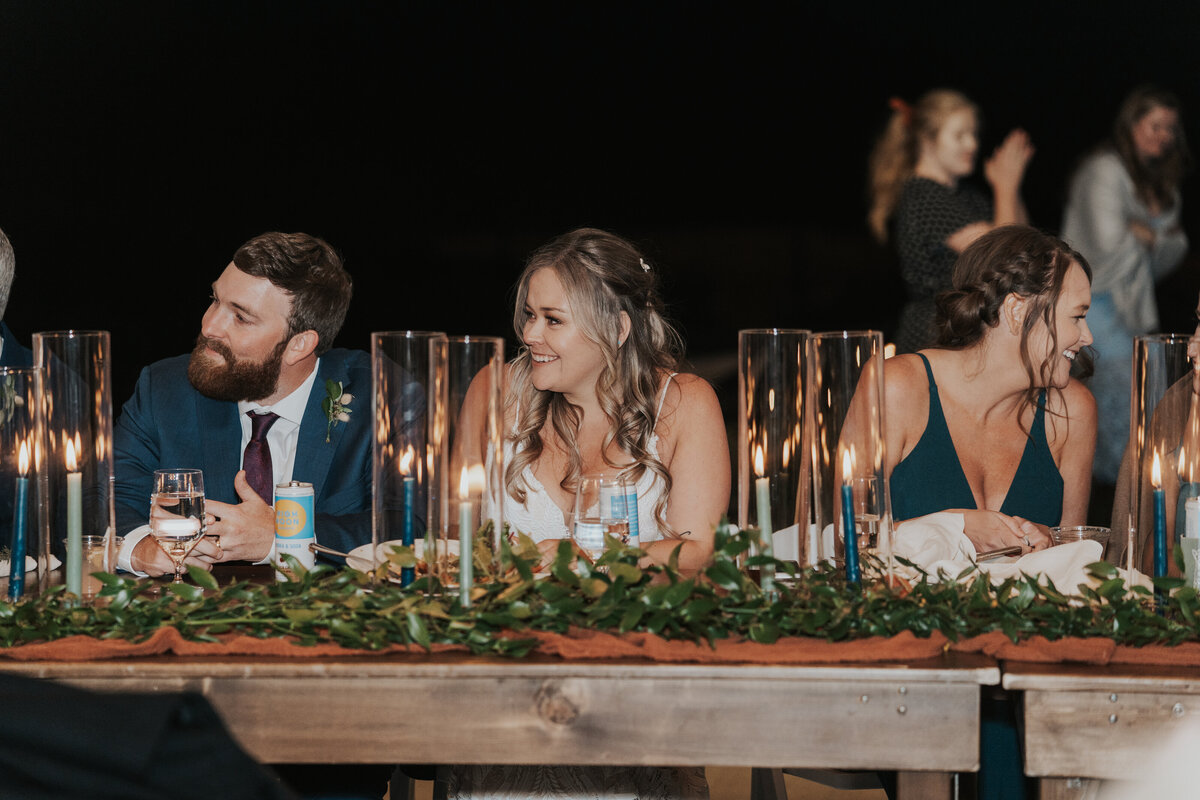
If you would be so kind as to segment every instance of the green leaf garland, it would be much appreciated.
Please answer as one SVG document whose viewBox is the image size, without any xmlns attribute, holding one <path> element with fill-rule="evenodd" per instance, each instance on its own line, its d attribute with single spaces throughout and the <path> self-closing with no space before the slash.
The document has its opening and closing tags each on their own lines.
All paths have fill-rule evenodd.
<svg viewBox="0 0 1200 800">
<path fill-rule="evenodd" d="M 987 580 L 934 581 L 924 574 L 914 583 L 893 588 L 878 580 L 866 580 L 860 589 L 847 586 L 843 572 L 829 564 L 801 570 L 793 564 L 775 561 L 778 578 L 773 602 L 737 563 L 758 532 L 717 533 L 713 563 L 699 575 L 684 575 L 671 566 L 638 566 L 644 551 L 614 545 L 593 565 L 574 561 L 570 542 L 562 543 L 547 574 L 535 572 L 540 559 L 536 546 L 526 536 L 502 545 L 498 566 L 489 548 L 490 530 L 480 530 L 474 553 L 477 581 L 470 608 L 460 605 L 457 593 L 424 576 L 405 588 L 382 579 L 389 565 L 380 566 L 379 582 L 360 572 L 321 565 L 308 571 L 292 558 L 295 580 L 262 585 L 242 581 L 221 587 L 205 570 L 189 569 L 191 584 L 163 584 L 102 573 L 100 601 L 82 607 L 60 587 L 17 603 L 0 603 L 0 645 L 8 647 L 78 635 L 142 642 L 161 626 L 173 626 L 194 641 L 216 641 L 219 634 L 238 633 L 261 638 L 292 636 L 301 645 L 331 643 L 372 651 L 400 643 L 427 648 L 436 643 L 463 644 L 473 652 L 519 657 L 534 645 L 528 631 L 563 632 L 572 627 L 618 632 L 647 631 L 666 638 L 711 645 L 724 638 L 770 643 L 789 635 L 841 641 L 910 631 L 923 638 L 938 630 L 953 641 L 998 629 L 1015 642 L 1037 634 L 1050 639 L 1102 636 L 1130 646 L 1200 641 L 1200 595 L 1177 579 L 1155 579 L 1155 585 L 1170 595 L 1161 614 L 1155 611 L 1152 594 L 1142 587 L 1127 588 L 1112 566 L 1101 561 L 1089 567 L 1097 582 L 1068 591 L 1023 575 L 993 587 Z M 402 547 L 389 558 L 400 564 L 413 558 Z M 878 575 L 879 563 L 866 559 Z"/>
</svg>

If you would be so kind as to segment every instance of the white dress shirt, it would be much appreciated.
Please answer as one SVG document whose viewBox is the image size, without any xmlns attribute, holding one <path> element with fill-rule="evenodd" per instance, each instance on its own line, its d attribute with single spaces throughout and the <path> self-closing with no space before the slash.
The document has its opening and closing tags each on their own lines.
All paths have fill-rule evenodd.
<svg viewBox="0 0 1200 800">
<path fill-rule="evenodd" d="M 239 452 L 244 456 L 246 446 L 250 440 L 252 428 L 247 412 L 265 413 L 272 412 L 280 416 L 266 434 L 272 458 L 273 484 L 291 481 L 294 467 L 300 427 L 319 368 L 319 358 L 308 377 L 290 394 L 273 405 L 266 406 L 253 402 L 241 401 L 237 403 L 241 427 L 241 437 Z M 132 569 L 131 558 L 134 547 L 151 532 L 149 525 L 143 525 L 126 534 L 118 556 L 117 568 L 143 577 L 148 574 Z M 274 540 L 267 555 L 257 563 L 268 563 L 274 555 Z"/>
</svg>

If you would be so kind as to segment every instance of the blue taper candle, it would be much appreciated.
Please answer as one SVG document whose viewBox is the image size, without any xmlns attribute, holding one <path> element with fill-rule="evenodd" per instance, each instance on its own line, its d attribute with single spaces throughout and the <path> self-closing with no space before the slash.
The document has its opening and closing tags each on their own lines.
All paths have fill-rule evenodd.
<svg viewBox="0 0 1200 800">
<path fill-rule="evenodd" d="M 857 535 L 854 512 L 853 491 L 852 486 L 848 483 L 842 485 L 842 507 L 846 570 L 847 582 L 851 584 L 859 584 L 861 580 L 858 549 Z"/>
<path fill-rule="evenodd" d="M 861 583 L 856 525 L 854 512 L 853 489 L 854 466 L 853 447 L 843 451 L 842 460 L 843 482 L 841 492 L 843 524 L 843 533 L 847 582 L 853 585 Z"/>
<path fill-rule="evenodd" d="M 1153 490 L 1153 521 L 1154 573 L 1155 577 L 1164 577 L 1167 573 L 1167 547 L 1165 497 L 1164 489 L 1158 488 Z"/>
<path fill-rule="evenodd" d="M 414 544 L 414 517 L 415 495 L 415 478 L 406 476 L 403 480 L 402 544 L 407 547 L 412 548 Z M 400 577 L 402 586 L 407 586 L 412 583 L 415 578 L 415 567 L 402 567 Z"/>
<path fill-rule="evenodd" d="M 16 479 L 16 495 L 10 561 L 8 596 L 13 601 L 21 599 L 24 585 L 26 552 L 26 515 L 27 511 L 28 479 L 22 475 Z"/>
</svg>

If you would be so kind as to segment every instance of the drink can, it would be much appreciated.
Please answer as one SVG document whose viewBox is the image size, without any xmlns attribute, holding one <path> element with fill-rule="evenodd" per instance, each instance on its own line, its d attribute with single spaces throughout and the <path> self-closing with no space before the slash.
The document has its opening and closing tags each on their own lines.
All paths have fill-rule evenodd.
<svg viewBox="0 0 1200 800">
<path fill-rule="evenodd" d="M 283 554 L 291 555 L 307 568 L 311 569 L 315 564 L 315 555 L 308 546 L 315 541 L 314 514 L 314 489 L 310 482 L 290 481 L 276 485 L 274 494 L 275 526 L 275 555 L 276 581 L 295 578 L 282 559 Z"/>
</svg>

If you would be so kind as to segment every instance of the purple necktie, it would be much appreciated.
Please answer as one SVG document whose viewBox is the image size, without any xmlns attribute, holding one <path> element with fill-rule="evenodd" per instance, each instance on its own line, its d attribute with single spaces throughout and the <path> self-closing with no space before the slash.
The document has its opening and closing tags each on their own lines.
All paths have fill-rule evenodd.
<svg viewBox="0 0 1200 800">
<path fill-rule="evenodd" d="M 273 505 L 273 469 L 270 449 L 266 437 L 269 430 L 280 416 L 271 412 L 260 414 L 248 411 L 247 413 L 252 423 L 251 437 L 245 448 L 243 459 L 243 465 L 248 483 L 267 505 Z"/>
</svg>

